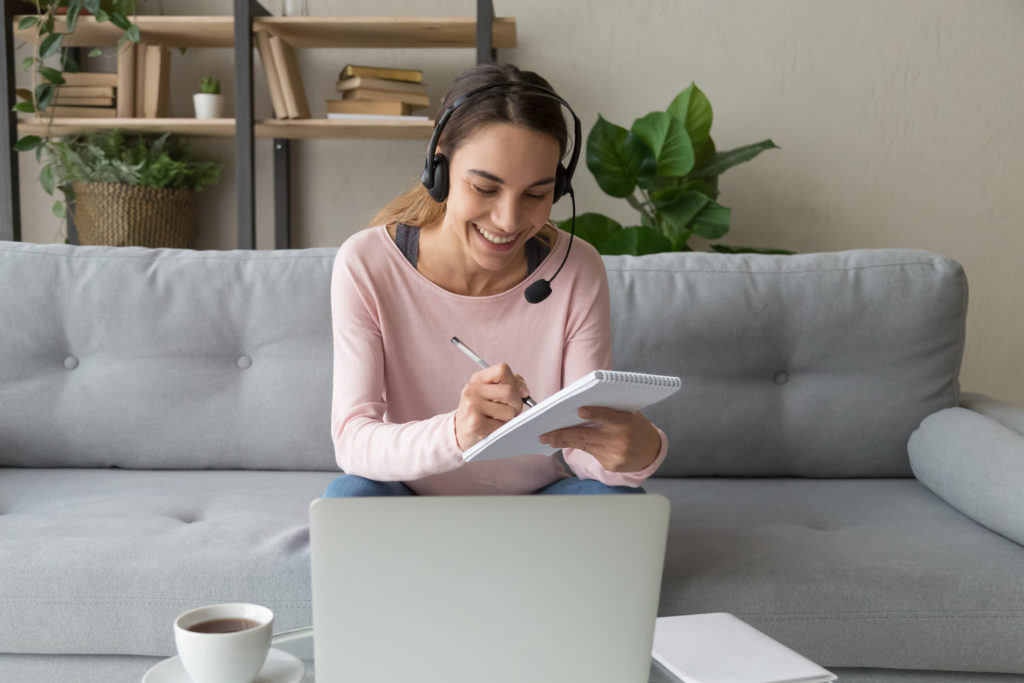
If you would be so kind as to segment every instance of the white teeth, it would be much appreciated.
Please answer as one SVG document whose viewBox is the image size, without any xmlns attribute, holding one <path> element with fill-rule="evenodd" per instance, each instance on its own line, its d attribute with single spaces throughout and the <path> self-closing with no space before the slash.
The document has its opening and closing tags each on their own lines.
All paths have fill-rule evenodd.
<svg viewBox="0 0 1024 683">
<path fill-rule="evenodd" d="M 516 236 L 503 237 L 485 230 L 479 226 L 474 224 L 474 226 L 479 233 L 490 242 L 497 244 L 506 244 L 515 240 Z"/>
</svg>

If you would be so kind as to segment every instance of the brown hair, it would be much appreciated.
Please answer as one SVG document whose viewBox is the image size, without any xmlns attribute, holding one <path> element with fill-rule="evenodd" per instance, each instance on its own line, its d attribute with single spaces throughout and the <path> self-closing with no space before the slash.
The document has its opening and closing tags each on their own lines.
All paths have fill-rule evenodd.
<svg viewBox="0 0 1024 683">
<path fill-rule="evenodd" d="M 497 88 L 474 98 L 470 105 L 461 105 L 453 111 L 442 132 L 438 145 L 450 160 L 458 149 L 480 126 L 496 123 L 507 123 L 521 126 L 533 131 L 549 134 L 559 142 L 560 156 L 564 156 L 569 144 L 569 136 L 561 105 L 556 101 L 528 90 Z M 450 104 L 471 91 L 488 85 L 502 83 L 524 83 L 552 90 L 550 84 L 536 73 L 522 70 L 510 64 L 480 64 L 463 73 L 442 98 L 435 120 L 439 119 Z M 380 210 L 373 218 L 371 225 L 389 224 L 401 222 L 414 226 L 424 226 L 440 220 L 445 215 L 446 203 L 433 200 L 422 185 L 418 183 L 415 187 L 397 197 Z"/>
</svg>

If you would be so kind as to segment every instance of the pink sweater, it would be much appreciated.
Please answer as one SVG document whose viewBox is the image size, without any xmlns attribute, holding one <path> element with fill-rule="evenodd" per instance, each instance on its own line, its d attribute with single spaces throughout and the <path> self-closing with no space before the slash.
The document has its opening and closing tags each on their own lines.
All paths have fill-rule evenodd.
<svg viewBox="0 0 1024 683">
<path fill-rule="evenodd" d="M 381 481 L 402 481 L 419 494 L 527 494 L 569 476 L 554 458 L 538 454 L 491 461 L 465 463 L 455 438 L 454 417 L 465 381 L 479 368 L 449 342 L 455 335 L 491 363 L 506 362 L 524 379 L 537 402 L 594 369 L 611 368 L 610 307 L 607 281 L 601 257 L 588 243 L 576 239 L 566 265 L 552 285 L 553 293 L 539 305 L 525 301 L 522 291 L 539 277 L 551 278 L 564 254 L 569 235 L 561 230 L 552 252 L 524 282 L 498 295 L 479 297 L 456 295 L 434 284 L 411 265 L 381 225 L 358 232 L 342 244 L 335 262 L 331 290 L 334 346 L 332 433 L 338 465 L 346 472 Z M 668 446 L 663 431 L 661 451 L 653 464 L 638 473 L 607 472 L 591 454 L 568 448 L 563 455 L 574 475 L 614 485 L 639 486 L 662 463 Z"/>
</svg>

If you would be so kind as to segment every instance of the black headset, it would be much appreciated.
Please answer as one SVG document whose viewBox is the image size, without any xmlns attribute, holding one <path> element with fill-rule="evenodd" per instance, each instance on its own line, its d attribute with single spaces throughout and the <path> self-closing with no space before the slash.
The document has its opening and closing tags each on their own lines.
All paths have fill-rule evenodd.
<svg viewBox="0 0 1024 683">
<path fill-rule="evenodd" d="M 575 201 L 571 181 L 580 156 L 581 123 L 569 104 L 549 88 L 528 83 L 516 82 L 504 82 L 490 84 L 474 89 L 458 98 L 444 110 L 438 119 L 428 147 L 424 169 L 421 175 L 421 181 L 431 198 L 442 203 L 447 197 L 450 185 L 448 159 L 444 154 L 435 152 L 444 128 L 454 111 L 469 101 L 491 91 L 500 90 L 523 91 L 553 100 L 561 104 L 572 116 L 574 128 L 573 147 L 568 166 L 559 163 L 556 172 L 552 201 L 557 201 L 568 193 L 572 202 L 572 219 L 570 241 L 562 262 L 550 280 L 539 279 L 526 288 L 524 295 L 529 303 L 540 303 L 551 293 L 550 283 L 559 273 L 567 260 L 575 232 Z"/>
</svg>

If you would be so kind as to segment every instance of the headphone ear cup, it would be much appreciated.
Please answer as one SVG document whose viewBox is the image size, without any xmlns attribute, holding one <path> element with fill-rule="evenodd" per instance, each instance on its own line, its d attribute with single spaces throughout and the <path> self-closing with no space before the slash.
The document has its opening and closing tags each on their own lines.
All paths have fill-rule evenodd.
<svg viewBox="0 0 1024 683">
<path fill-rule="evenodd" d="M 431 198 L 439 203 L 445 201 L 449 188 L 449 175 L 447 158 L 442 154 L 439 153 L 434 156 L 432 173 L 430 168 L 425 168 L 421 177 L 421 181 Z"/>
<path fill-rule="evenodd" d="M 553 192 L 553 202 L 557 202 L 561 197 L 565 195 L 569 188 L 569 184 L 570 180 L 567 176 L 567 172 L 564 166 L 560 162 L 556 170 L 555 182 Z"/>
</svg>

